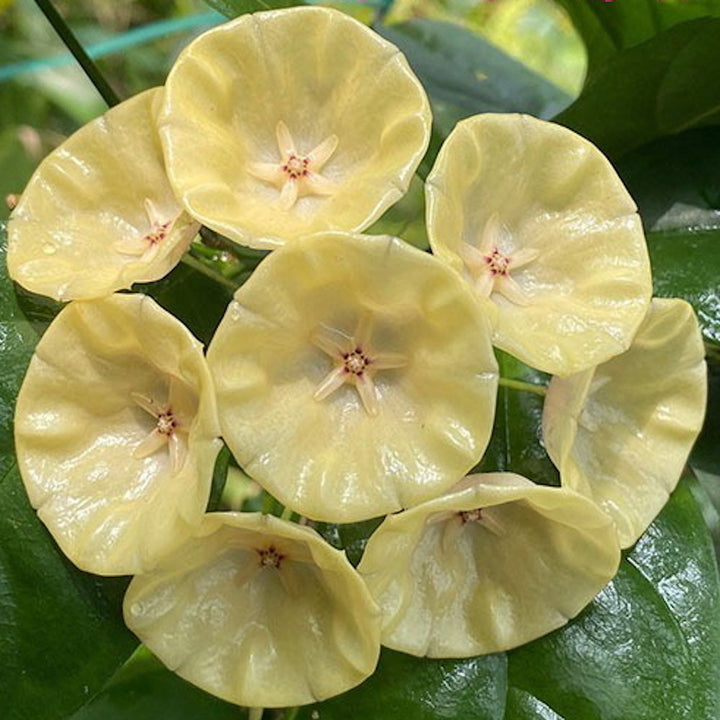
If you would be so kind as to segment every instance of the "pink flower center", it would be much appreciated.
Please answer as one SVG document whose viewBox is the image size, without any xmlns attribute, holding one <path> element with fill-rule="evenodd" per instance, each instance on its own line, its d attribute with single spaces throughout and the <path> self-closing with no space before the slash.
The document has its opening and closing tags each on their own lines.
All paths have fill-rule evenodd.
<svg viewBox="0 0 720 720">
<path fill-rule="evenodd" d="M 483 257 L 488 266 L 493 276 L 507 276 L 509 271 L 510 263 L 510 258 L 503 253 L 495 246 L 492 251 Z"/>
<path fill-rule="evenodd" d="M 294 180 L 300 177 L 308 176 L 308 168 L 310 160 L 308 157 L 299 157 L 291 152 L 286 163 L 282 166 L 282 170 L 288 175 L 290 179 Z"/>
<path fill-rule="evenodd" d="M 269 567 L 280 568 L 281 563 L 285 556 L 276 549 L 274 545 L 270 545 L 265 548 L 255 550 L 259 554 L 260 567 Z"/>
<path fill-rule="evenodd" d="M 361 376 L 365 370 L 372 362 L 370 358 L 366 355 L 364 353 L 360 347 L 356 347 L 353 351 L 342 354 L 344 362 L 344 368 L 346 372 L 351 373 L 357 376 Z"/>
</svg>

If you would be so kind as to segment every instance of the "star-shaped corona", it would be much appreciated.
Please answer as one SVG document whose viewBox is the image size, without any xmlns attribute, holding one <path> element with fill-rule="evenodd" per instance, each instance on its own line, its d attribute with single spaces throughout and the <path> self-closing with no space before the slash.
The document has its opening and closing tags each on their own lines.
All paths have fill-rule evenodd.
<svg viewBox="0 0 720 720">
<path fill-rule="evenodd" d="M 298 151 L 289 130 L 284 122 L 278 121 L 276 132 L 280 160 L 276 163 L 254 162 L 249 167 L 250 172 L 255 176 L 279 188 L 280 192 L 278 200 L 282 209 L 288 210 L 294 206 L 298 198 L 307 195 L 331 195 L 336 189 L 333 183 L 321 174 L 322 168 L 336 150 L 339 138 L 335 135 L 330 136 L 305 155 Z"/>
<path fill-rule="evenodd" d="M 359 321 L 354 332 L 350 337 L 338 330 L 321 325 L 312 333 L 311 341 L 333 359 L 334 367 L 322 380 L 315 391 L 314 396 L 315 400 L 322 400 L 347 383 L 355 386 L 365 409 L 371 415 L 377 415 L 379 410 L 378 394 L 373 379 L 375 373 L 382 370 L 401 368 L 407 364 L 407 358 L 399 353 L 375 352 L 371 343 L 372 323 L 372 315 L 366 311 Z"/>
</svg>

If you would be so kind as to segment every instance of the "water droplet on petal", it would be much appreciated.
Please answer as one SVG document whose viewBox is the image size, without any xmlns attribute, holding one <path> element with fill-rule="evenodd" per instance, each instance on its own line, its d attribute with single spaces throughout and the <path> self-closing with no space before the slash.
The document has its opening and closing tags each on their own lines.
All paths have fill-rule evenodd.
<svg viewBox="0 0 720 720">
<path fill-rule="evenodd" d="M 47 243 L 43 245 L 42 249 L 43 253 L 48 254 L 46 255 L 51 255 L 55 254 L 57 250 L 56 246 L 50 243 Z"/>
</svg>

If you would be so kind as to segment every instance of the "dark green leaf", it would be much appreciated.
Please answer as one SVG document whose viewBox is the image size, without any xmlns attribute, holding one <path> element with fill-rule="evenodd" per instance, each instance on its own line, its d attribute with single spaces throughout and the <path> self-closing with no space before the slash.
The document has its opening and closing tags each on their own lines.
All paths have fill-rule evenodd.
<svg viewBox="0 0 720 720">
<path fill-rule="evenodd" d="M 416 19 L 404 23 L 375 28 L 387 39 L 399 47 L 427 90 L 433 104 L 434 122 L 441 134 L 446 135 L 460 118 L 483 112 L 524 112 L 544 118 L 550 118 L 569 103 L 570 97 L 563 91 L 473 32 L 457 25 L 424 19 Z"/>
<path fill-rule="evenodd" d="M 592 141 L 611 157 L 618 157 L 630 150 L 659 137 L 720 122 L 720 85 L 716 81 L 716 55 L 720 40 L 720 18 L 704 18 L 681 23 L 643 43 L 616 55 L 606 63 L 586 85 L 578 99 L 556 118 L 559 122 L 575 130 Z"/>
<path fill-rule="evenodd" d="M 45 314 L 39 311 L 34 318 L 27 317 L 5 273 L 5 239 L 3 230 L 0 234 L 0 342 L 3 358 L 0 388 L 0 686 L 0 716 L 5 720 L 59 720 L 80 706 L 103 685 L 137 643 L 121 621 L 120 602 L 127 580 L 98 578 L 81 572 L 65 559 L 30 507 L 14 460 L 11 424 L 15 397 L 38 337 L 36 328 Z"/>
<path fill-rule="evenodd" d="M 543 406 L 543 397 L 533 393 L 500 386 L 498 393 L 494 425 L 490 444 L 482 460 L 474 471 L 479 472 L 516 472 L 540 484 L 559 485 L 559 477 L 542 444 L 541 435 L 541 422 Z M 530 368 L 511 356 L 501 351 L 496 351 L 501 377 L 521 381 L 542 387 L 548 384 L 550 376 Z"/>
<path fill-rule="evenodd" d="M 720 625 L 717 621 L 720 605 L 717 569 L 709 536 L 689 488 L 690 480 L 680 484 L 667 506 L 624 561 L 616 578 L 578 618 L 563 630 L 509 653 L 509 684 L 533 697 L 565 720 L 658 720 L 662 718 L 686 718 L 696 720 L 714 720 L 720 713 Z"/>
<path fill-rule="evenodd" d="M 296 6 L 306 4 L 301 0 L 205 0 L 206 4 L 230 18 L 236 17 L 246 13 Z"/>
<path fill-rule="evenodd" d="M 720 269 L 720 229 L 698 232 L 680 230 L 649 233 L 647 238 L 653 272 L 654 294 L 661 297 L 681 297 L 689 301 L 695 308 L 706 342 L 720 346 L 720 284 L 718 280 Z"/>
<path fill-rule="evenodd" d="M 690 463 L 693 468 L 716 477 L 720 481 L 720 362 L 711 360 L 708 364 L 708 375 L 709 387 L 707 408 L 705 424 L 692 452 L 690 459 Z M 720 511 L 720 483 L 719 481 L 712 494 L 714 499 L 717 498 L 717 506 Z"/>
<path fill-rule="evenodd" d="M 376 673 L 357 689 L 321 704 L 302 707 L 297 720 L 355 720 L 360 717 L 375 720 L 437 720 L 444 718 L 475 720 L 503 720 L 507 677 L 506 659 L 503 653 L 464 660 L 438 660 L 422 659 L 384 649 Z"/>
<path fill-rule="evenodd" d="M 618 575 L 576 619 L 562 629 L 509 653 L 461 660 L 423 660 L 384 650 L 377 673 L 358 688 L 341 697 L 301 709 L 300 719 L 345 720 L 351 717 L 368 717 L 374 720 L 464 718 L 471 720 L 653 720 L 664 718 L 715 720 L 720 712 L 720 626 L 716 620 L 720 611 L 720 589 L 711 540 L 690 490 L 691 479 L 682 482 L 659 517 L 622 562 Z"/>
<path fill-rule="evenodd" d="M 720 14 L 720 2 L 716 0 L 677 0 L 669 2 L 665 0 L 635 0 L 631 2 L 621 2 L 614 0 L 597 1 L 557 0 L 568 13 L 585 44 L 588 52 L 588 77 L 589 81 L 617 53 L 648 40 L 657 34 L 681 22 L 695 18 Z"/>
<path fill-rule="evenodd" d="M 208 694 L 183 680 L 164 666 L 142 645 L 129 661 L 121 668 L 104 689 L 83 708 L 67 720 L 243 720 L 248 717 L 247 711 Z"/>
<path fill-rule="evenodd" d="M 720 128 L 713 127 L 693 130 L 656 141 L 628 153 L 617 165 L 617 170 L 638 206 L 646 231 L 678 230 L 693 231 L 710 230 L 720 227 Z"/>
<path fill-rule="evenodd" d="M 158 282 L 144 285 L 135 286 L 134 290 L 149 294 L 162 306 L 185 324 L 201 342 L 207 346 L 232 297 L 232 292 L 227 288 L 184 264 L 180 263 L 168 276 Z"/>
</svg>

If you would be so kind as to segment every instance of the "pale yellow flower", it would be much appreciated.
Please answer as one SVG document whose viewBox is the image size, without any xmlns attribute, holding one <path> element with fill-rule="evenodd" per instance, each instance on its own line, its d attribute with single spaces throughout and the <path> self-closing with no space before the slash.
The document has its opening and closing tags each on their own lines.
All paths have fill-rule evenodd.
<svg viewBox="0 0 720 720">
<path fill-rule="evenodd" d="M 167 274 L 179 261 L 200 226 L 183 211 L 174 196 L 166 177 L 159 139 L 155 130 L 154 108 L 163 89 L 155 88 L 123 102 L 76 132 L 42 162 L 32 177 L 10 219 L 8 230 L 8 267 L 11 277 L 27 289 L 59 300 L 86 299 L 105 296 L 138 282 L 157 280 Z"/>
<path fill-rule="evenodd" d="M 428 233 L 434 253 L 464 275 L 495 320 L 494 343 L 532 367 L 558 375 L 571 374 L 604 361 L 627 348 L 646 311 L 651 295 L 650 266 L 641 224 L 634 203 L 606 158 L 590 143 L 566 128 L 523 115 L 487 114 L 460 121 L 444 143 L 426 183 Z"/>
<path fill-rule="evenodd" d="M 379 653 L 380 616 L 363 582 L 341 552 L 330 547 L 315 531 L 271 516 L 249 513 L 213 513 L 206 516 L 199 531 L 152 573 L 133 578 L 124 601 L 125 623 L 168 667 L 190 682 L 227 701 L 254 707 L 292 706 L 319 701 L 354 687 L 374 671 Z"/>
<path fill-rule="evenodd" d="M 157 305 L 151 298 L 140 295 L 114 295 L 99 300 L 72 302 L 55 318 L 39 342 L 19 394 L 15 418 L 15 438 L 19 466 L 31 504 L 67 556 L 83 570 L 108 575 L 130 574 L 145 571 L 182 540 L 200 520 L 207 504 L 214 461 L 220 445 L 213 389 L 200 344 L 180 322 Z"/>
<path fill-rule="evenodd" d="M 347 15 L 329 8 L 303 7 L 246 15 L 204 33 L 182 52 L 168 78 L 160 125 L 170 178 L 187 211 L 211 228 L 244 245 L 271 248 L 319 230 L 363 230 L 404 194 L 428 144 L 431 121 L 426 93 L 396 47 Z"/>
<path fill-rule="evenodd" d="M 394 238 L 329 233 L 309 237 L 302 243 L 288 244 L 265 259 L 245 285 L 238 290 L 209 347 L 208 360 L 216 384 L 223 436 L 243 468 L 281 502 L 302 514 L 318 520 L 350 522 L 376 516 L 416 503 L 448 488 L 482 457 L 492 429 L 497 382 L 497 367 L 490 342 L 490 328 L 463 280 L 434 258 Z"/>
<path fill-rule="evenodd" d="M 678 481 L 692 446 L 703 424 L 707 391 L 706 368 L 703 342 L 694 312 L 685 301 L 653 299 L 649 312 L 628 351 L 597 367 L 566 378 L 553 378 L 548 388 L 543 415 L 543 434 L 548 454 L 559 469 L 562 483 L 595 500 L 616 522 L 622 547 L 628 547 L 635 542 L 662 508 Z"/>
<path fill-rule="evenodd" d="M 447 494 L 387 518 L 370 538 L 358 569 L 383 612 L 382 644 L 420 657 L 463 657 L 511 649 L 560 627 L 582 610 L 615 574 L 621 555 L 612 521 L 591 502 L 570 490 L 537 485 L 513 473 L 470 475 Z"/>
</svg>

